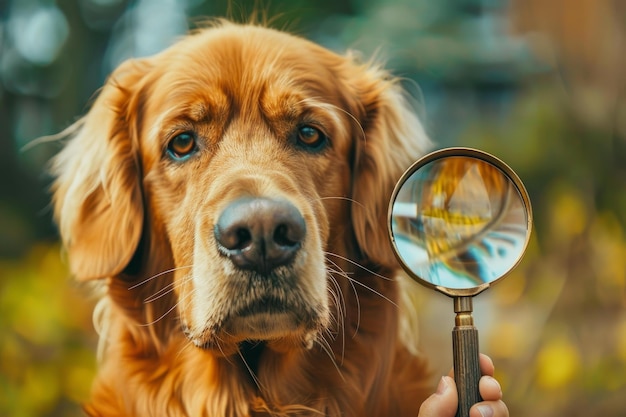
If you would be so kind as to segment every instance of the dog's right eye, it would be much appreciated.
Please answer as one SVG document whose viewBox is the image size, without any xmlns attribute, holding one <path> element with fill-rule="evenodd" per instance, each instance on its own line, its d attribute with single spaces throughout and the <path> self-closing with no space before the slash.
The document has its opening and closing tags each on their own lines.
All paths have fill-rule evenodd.
<svg viewBox="0 0 626 417">
<path fill-rule="evenodd" d="M 303 125 L 299 126 L 296 132 L 296 143 L 300 146 L 314 152 L 321 151 L 328 143 L 328 138 L 321 130 L 316 127 L 309 125 Z"/>
<path fill-rule="evenodd" d="M 195 135 L 190 132 L 184 132 L 173 137 L 168 144 L 167 149 L 167 154 L 173 159 L 179 161 L 185 160 L 191 156 L 197 149 L 197 145 Z"/>
</svg>

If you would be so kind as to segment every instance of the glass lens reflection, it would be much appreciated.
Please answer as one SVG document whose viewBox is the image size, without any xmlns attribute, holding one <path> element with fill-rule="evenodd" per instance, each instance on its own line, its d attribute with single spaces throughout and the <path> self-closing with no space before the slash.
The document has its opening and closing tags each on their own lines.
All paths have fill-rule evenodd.
<svg viewBox="0 0 626 417">
<path fill-rule="evenodd" d="M 431 161 L 412 173 L 398 191 L 392 208 L 391 219 L 391 228 L 397 250 L 404 263 L 419 277 L 434 285 L 455 289 L 472 288 L 495 280 L 506 274 L 519 260 L 524 250 L 528 232 L 527 213 L 524 201 L 512 180 L 497 167 L 481 159 L 463 156 L 452 156 Z"/>
</svg>

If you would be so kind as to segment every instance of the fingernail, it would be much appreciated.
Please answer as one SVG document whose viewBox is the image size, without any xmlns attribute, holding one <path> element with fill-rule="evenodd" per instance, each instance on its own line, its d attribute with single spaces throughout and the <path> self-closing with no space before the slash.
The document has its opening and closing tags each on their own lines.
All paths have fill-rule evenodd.
<svg viewBox="0 0 626 417">
<path fill-rule="evenodd" d="M 500 385 L 498 381 L 494 378 L 489 376 L 487 380 L 489 381 L 489 383 L 496 387 L 501 394 L 502 392 L 502 390 Z"/>
<path fill-rule="evenodd" d="M 479 404 L 478 409 L 482 417 L 493 417 L 494 413 L 494 412 L 491 406 L 485 405 L 480 405 Z"/>
<path fill-rule="evenodd" d="M 436 393 L 438 395 L 442 395 L 446 392 L 448 388 L 448 384 L 445 378 L 446 377 L 442 377 L 438 385 Z"/>
</svg>

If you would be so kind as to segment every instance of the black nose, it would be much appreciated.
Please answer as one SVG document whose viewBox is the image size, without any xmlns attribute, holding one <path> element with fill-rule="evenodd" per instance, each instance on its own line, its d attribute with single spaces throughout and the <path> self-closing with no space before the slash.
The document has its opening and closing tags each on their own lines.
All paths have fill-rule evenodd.
<svg viewBox="0 0 626 417">
<path fill-rule="evenodd" d="M 221 214 L 214 228 L 214 233 L 220 252 L 230 258 L 235 265 L 242 269 L 254 270 L 261 273 L 266 274 L 276 267 L 288 264 L 294 257 L 301 245 L 306 233 L 306 227 L 304 219 L 298 209 L 288 201 L 263 198 L 242 198 L 231 203 Z"/>
</svg>

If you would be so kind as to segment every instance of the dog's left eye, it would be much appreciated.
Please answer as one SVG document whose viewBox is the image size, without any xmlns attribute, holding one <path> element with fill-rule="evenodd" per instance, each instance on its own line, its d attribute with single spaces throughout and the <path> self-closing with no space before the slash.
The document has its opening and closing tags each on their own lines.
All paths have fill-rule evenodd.
<svg viewBox="0 0 626 417">
<path fill-rule="evenodd" d="M 326 145 L 328 141 L 328 137 L 321 131 L 317 128 L 313 127 L 309 125 L 303 125 L 298 128 L 297 133 L 297 143 L 301 146 L 314 150 L 319 150 Z"/>
<path fill-rule="evenodd" d="M 190 156 L 197 150 L 197 146 L 196 139 L 194 134 L 190 132 L 184 132 L 173 137 L 168 144 L 167 148 L 167 152 L 170 157 L 176 160 L 185 160 Z"/>
</svg>

